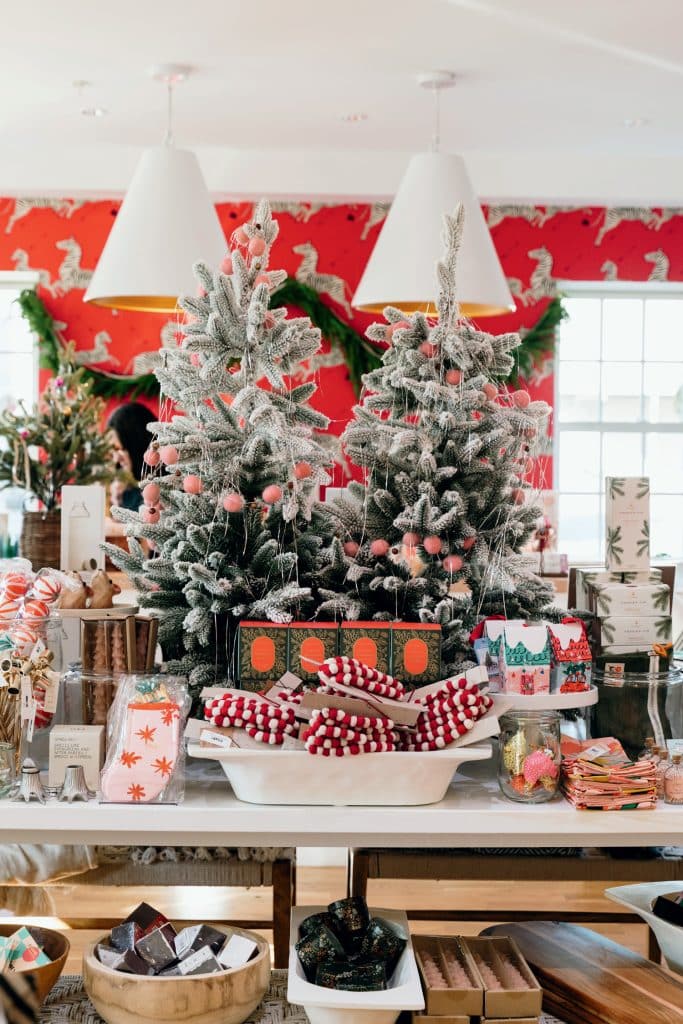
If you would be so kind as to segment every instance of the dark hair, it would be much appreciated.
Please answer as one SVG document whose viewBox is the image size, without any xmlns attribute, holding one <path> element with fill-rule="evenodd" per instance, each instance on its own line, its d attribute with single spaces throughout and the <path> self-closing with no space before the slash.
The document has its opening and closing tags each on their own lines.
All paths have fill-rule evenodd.
<svg viewBox="0 0 683 1024">
<path fill-rule="evenodd" d="M 157 417 L 144 405 L 138 402 L 130 402 L 116 409 L 109 418 L 108 427 L 116 431 L 123 449 L 127 451 L 130 457 L 132 466 L 132 472 L 137 482 L 142 479 L 144 463 L 143 456 L 148 447 L 151 440 L 151 435 L 147 428 L 148 424 L 156 421 Z"/>
</svg>

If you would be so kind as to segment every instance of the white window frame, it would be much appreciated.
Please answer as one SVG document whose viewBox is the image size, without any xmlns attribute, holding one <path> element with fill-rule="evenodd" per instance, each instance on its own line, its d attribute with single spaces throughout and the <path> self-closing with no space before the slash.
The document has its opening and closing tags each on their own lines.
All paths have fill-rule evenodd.
<svg viewBox="0 0 683 1024">
<path fill-rule="evenodd" d="M 28 288 L 35 289 L 39 282 L 39 273 L 32 271 L 0 271 L 0 289 L 10 289 L 18 291 Z M 39 393 L 39 367 L 40 359 L 37 340 L 34 335 L 34 343 L 32 347 L 33 365 L 32 373 L 33 385 L 31 400 L 34 403 L 38 401 Z M 10 350 L 5 350 L 0 346 L 0 357 L 12 354 Z"/>
<path fill-rule="evenodd" d="M 560 429 L 567 429 L 578 433 L 582 431 L 598 433 L 600 437 L 600 469 L 601 491 L 595 496 L 601 501 L 604 483 L 602 434 L 613 432 L 641 434 L 643 446 L 648 433 L 665 433 L 680 434 L 683 444 L 683 425 L 674 423 L 657 423 L 610 421 L 603 420 L 586 422 L 565 421 L 560 425 L 558 413 L 560 404 L 559 341 L 558 341 L 553 376 L 553 432 L 552 445 L 553 467 L 553 489 L 557 497 L 558 533 L 560 512 L 559 461 Z M 615 297 L 645 299 L 659 297 L 678 298 L 683 302 L 683 282 L 663 282 L 587 281 L 557 280 L 558 295 L 569 298 L 593 297 L 602 299 Z M 602 395 L 603 360 L 601 351 L 596 361 L 600 368 L 599 394 Z M 683 559 L 683 551 L 672 553 L 672 557 L 678 560 Z M 603 553 L 604 537 L 600 535 L 600 558 Z M 641 359 L 641 374 L 644 374 L 646 359 Z M 642 386 L 644 382 L 641 376 L 641 399 L 644 394 Z M 673 497 L 681 492 L 670 492 Z"/>
</svg>

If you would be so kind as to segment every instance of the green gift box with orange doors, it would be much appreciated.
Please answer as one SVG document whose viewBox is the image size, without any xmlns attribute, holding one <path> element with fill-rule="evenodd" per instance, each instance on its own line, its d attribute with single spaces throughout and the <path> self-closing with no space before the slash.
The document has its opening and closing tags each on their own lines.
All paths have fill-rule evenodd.
<svg viewBox="0 0 683 1024">
<path fill-rule="evenodd" d="M 374 622 L 297 622 L 289 624 L 249 621 L 240 622 L 238 667 L 241 687 L 256 691 L 269 682 L 275 682 L 288 670 L 308 683 L 316 684 L 318 668 L 326 659 L 339 654 L 354 658 L 369 666 L 391 674 L 409 687 L 420 686 L 441 679 L 441 627 L 437 624 Z"/>
</svg>

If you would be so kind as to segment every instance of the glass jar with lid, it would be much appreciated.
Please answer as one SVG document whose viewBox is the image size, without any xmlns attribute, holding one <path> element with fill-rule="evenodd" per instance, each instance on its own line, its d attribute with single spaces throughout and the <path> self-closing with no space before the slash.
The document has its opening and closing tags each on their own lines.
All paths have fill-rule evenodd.
<svg viewBox="0 0 683 1024">
<path fill-rule="evenodd" d="M 559 790 L 561 757 L 560 748 L 560 715 L 554 711 L 526 711 L 512 710 L 502 716 L 500 721 L 498 781 L 503 794 L 511 800 L 527 803 L 538 803 L 551 800 Z"/>
</svg>

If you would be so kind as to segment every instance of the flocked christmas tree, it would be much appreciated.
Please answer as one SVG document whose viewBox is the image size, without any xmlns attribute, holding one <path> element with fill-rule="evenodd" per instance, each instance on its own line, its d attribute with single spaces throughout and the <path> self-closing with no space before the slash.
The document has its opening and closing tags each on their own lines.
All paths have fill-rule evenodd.
<svg viewBox="0 0 683 1024">
<path fill-rule="evenodd" d="M 329 482 L 325 467 L 330 457 L 315 436 L 329 421 L 308 403 L 316 388 L 313 382 L 293 386 L 290 375 L 320 348 L 320 333 L 307 318 L 288 319 L 286 309 L 269 309 L 270 294 L 285 280 L 285 271 L 268 271 L 269 252 L 279 230 L 266 202 L 260 202 L 252 221 L 233 233 L 233 248 L 215 275 L 204 263 L 195 265 L 199 296 L 181 300 L 187 315 L 179 348 L 169 351 L 157 373 L 162 389 L 161 421 L 151 426 L 156 435 L 145 457 L 151 474 L 143 489 L 144 505 L 138 514 L 116 509 L 115 516 L 127 525 L 131 554 L 110 547 L 109 554 L 140 588 L 144 605 L 161 610 L 160 639 L 170 669 L 187 673 L 195 687 L 233 672 L 234 635 L 239 619 L 267 619 L 278 623 L 311 616 L 322 599 L 316 589 L 324 563 L 322 546 L 330 547 L 322 508 L 316 502 L 318 484 Z M 151 542 L 159 557 L 148 558 L 139 539 Z"/>
<path fill-rule="evenodd" d="M 351 484 L 349 495 L 335 504 L 340 536 L 344 543 L 347 590 L 340 611 L 350 618 L 437 622 L 443 626 L 443 665 L 450 669 L 470 657 L 469 632 L 481 617 L 492 614 L 534 619 L 541 617 L 552 597 L 552 588 L 526 569 L 519 549 L 534 529 L 541 512 L 528 502 L 524 481 L 531 468 L 532 447 L 549 409 L 544 402 L 531 402 L 527 391 L 504 392 L 496 382 L 507 378 L 514 364 L 512 352 L 521 343 L 517 334 L 490 335 L 461 320 L 456 295 L 456 262 L 464 223 L 461 208 L 445 221 L 445 256 L 438 266 L 438 322 L 433 326 L 421 312 L 409 318 L 391 306 L 384 311 L 388 324 L 373 324 L 367 336 L 388 343 L 380 368 L 364 376 L 364 394 L 342 438 L 347 455 L 365 472 L 365 484 Z M 331 593 L 329 606 L 337 609 L 339 599 Z"/>
</svg>

